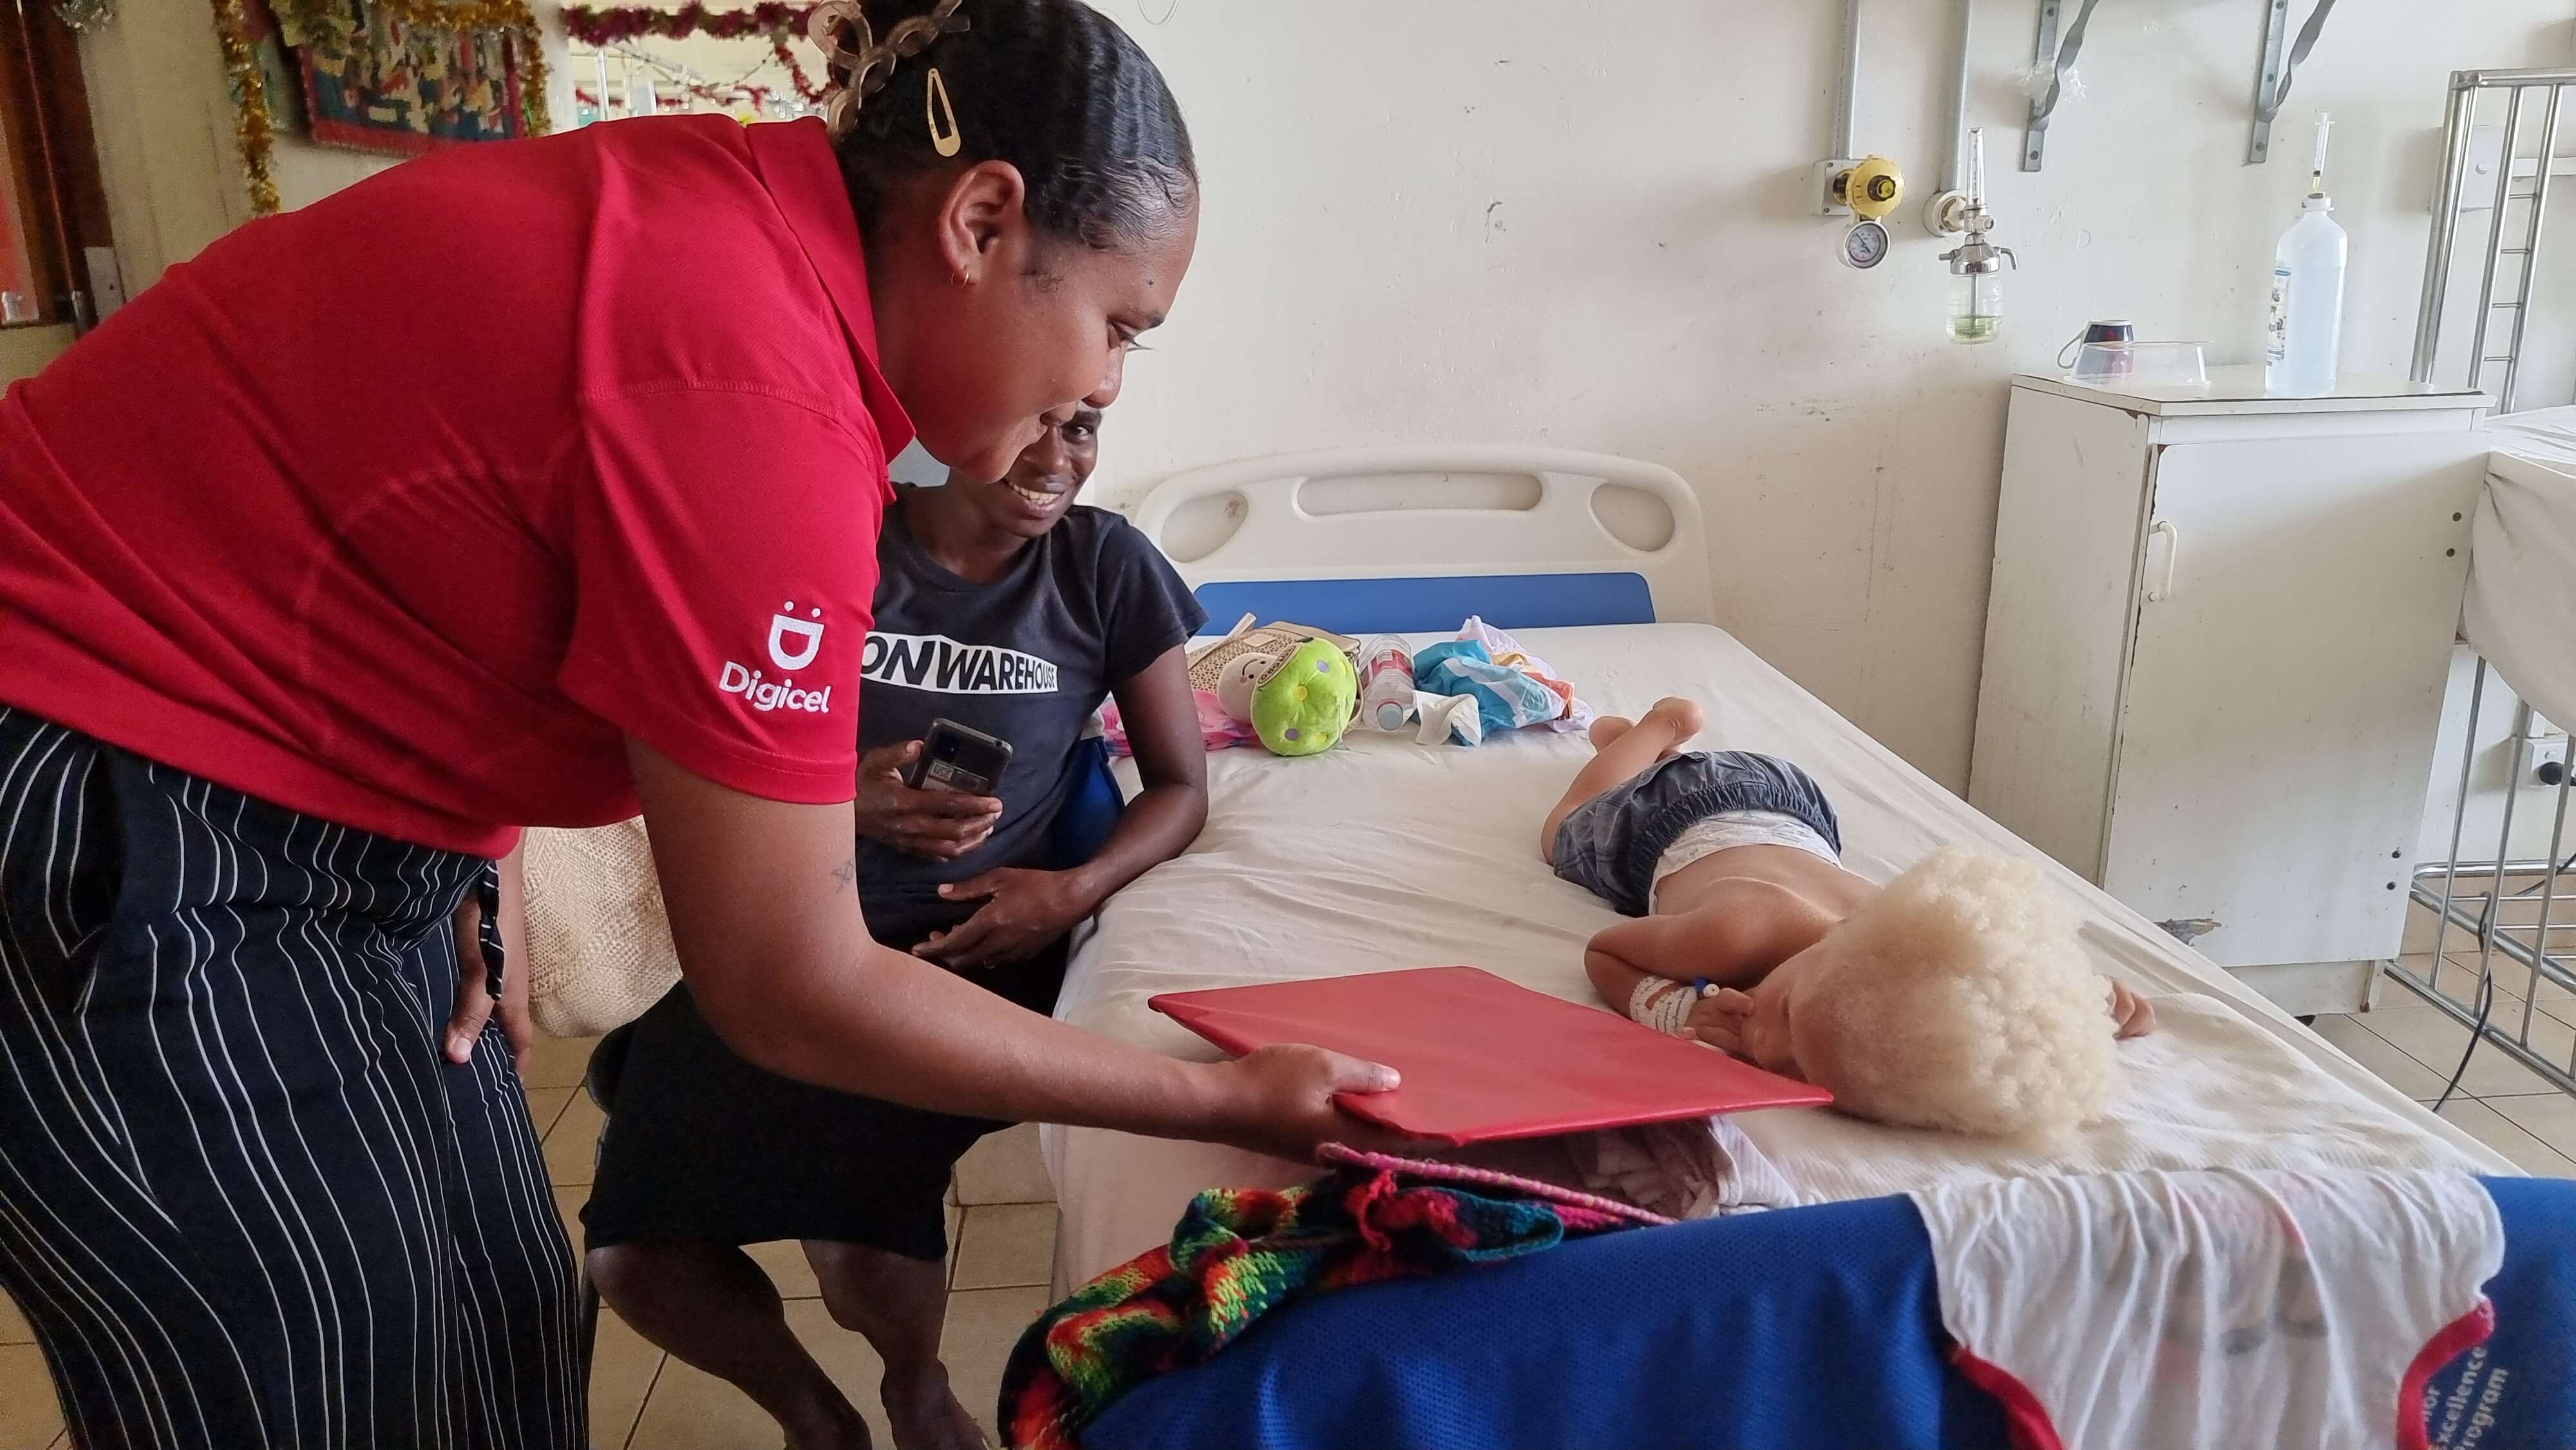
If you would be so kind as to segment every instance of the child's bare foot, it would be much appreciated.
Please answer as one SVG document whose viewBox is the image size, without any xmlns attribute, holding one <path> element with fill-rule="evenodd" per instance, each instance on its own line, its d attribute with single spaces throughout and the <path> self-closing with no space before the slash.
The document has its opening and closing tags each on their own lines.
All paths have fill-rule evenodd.
<svg viewBox="0 0 2576 1450">
<path fill-rule="evenodd" d="M 1604 715 L 1596 718 L 1588 733 L 1588 739 L 1596 752 L 1608 748 L 1633 728 L 1636 722 L 1624 717 Z"/>
<path fill-rule="evenodd" d="M 1668 732 L 1671 738 L 1665 749 L 1665 754 L 1671 754 L 1698 734 L 1704 725 L 1704 711 L 1696 702 L 1678 697 L 1665 697 L 1657 702 L 1637 723 L 1639 727 L 1658 726 Z"/>
</svg>

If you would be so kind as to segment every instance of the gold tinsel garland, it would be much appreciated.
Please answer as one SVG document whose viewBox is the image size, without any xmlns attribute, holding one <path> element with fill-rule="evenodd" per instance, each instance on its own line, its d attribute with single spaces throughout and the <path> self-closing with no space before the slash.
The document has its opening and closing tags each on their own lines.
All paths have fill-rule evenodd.
<svg viewBox="0 0 2576 1450">
<path fill-rule="evenodd" d="M 552 130 L 546 95 L 547 73 L 538 26 L 527 0 L 465 0 L 461 3 L 441 3 L 437 0 L 368 0 L 368 10 L 409 26 L 457 31 L 505 31 L 520 71 L 521 111 L 527 135 L 544 135 Z M 236 93 L 236 134 L 254 215 L 266 217 L 281 207 L 273 169 L 275 130 L 267 102 L 265 78 L 249 34 L 248 0 L 213 0 L 219 45 L 230 82 Z"/>
<path fill-rule="evenodd" d="M 213 0 L 218 40 L 236 105 L 236 138 L 244 168 L 253 214 L 260 217 L 275 213 L 281 205 L 272 170 L 274 132 L 265 92 L 265 79 L 248 35 L 248 20 L 244 0 Z"/>
</svg>

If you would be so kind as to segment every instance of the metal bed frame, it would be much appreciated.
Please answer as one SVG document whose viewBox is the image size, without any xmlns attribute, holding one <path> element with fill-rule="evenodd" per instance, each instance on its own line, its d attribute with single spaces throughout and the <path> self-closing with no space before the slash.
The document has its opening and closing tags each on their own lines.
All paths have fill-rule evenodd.
<svg viewBox="0 0 2576 1450">
<path fill-rule="evenodd" d="M 2517 805 L 2533 769 L 2530 706 L 2515 700 L 2501 825 L 2492 857 L 2464 861 L 2462 851 L 2491 667 L 2480 657 L 2473 676 L 2457 803 L 2446 859 L 2417 865 L 2411 884 L 2411 900 L 2437 917 L 2431 956 L 2384 963 L 2388 975 L 2477 1034 L 2471 1046 L 2490 1045 L 2570 1094 L 2576 1094 L 2576 1049 L 2535 1040 L 2534 1027 L 2558 1031 L 2539 1003 L 2553 987 L 2562 994 L 2561 1013 L 2576 1018 L 2576 884 L 2567 842 L 2570 791 L 2568 761 L 2555 768 L 2554 815 L 2546 858 L 2517 861 L 2510 856 Z M 2449 87 L 2445 154 L 2432 224 L 2411 372 L 2414 381 L 2433 382 L 2481 116 L 2501 111 L 2501 138 L 2466 374 L 2470 389 L 2492 381 L 2500 412 L 2516 411 L 2534 278 L 2538 273 L 2563 97 L 2576 83 L 2576 68 L 2455 71 Z M 2475 966 L 2447 963 L 2455 931 L 2475 946 Z M 2537 142 L 2524 154 L 2533 112 L 2537 112 Z"/>
</svg>

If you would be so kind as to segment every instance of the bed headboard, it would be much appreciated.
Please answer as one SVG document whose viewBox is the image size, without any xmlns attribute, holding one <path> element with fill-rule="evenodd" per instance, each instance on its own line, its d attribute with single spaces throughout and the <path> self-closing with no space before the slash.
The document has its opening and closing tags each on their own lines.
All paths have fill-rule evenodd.
<svg viewBox="0 0 2576 1450">
<path fill-rule="evenodd" d="M 1472 613 L 1506 629 L 1576 625 L 1715 621 L 1709 556 L 1700 503 L 1678 474 L 1655 464 L 1571 451 L 1488 446 L 1431 446 L 1311 452 L 1242 460 L 1176 474 L 1149 493 L 1135 521 L 1171 558 L 1221 632 L 1245 612 L 1348 634 L 1447 632 Z"/>
</svg>

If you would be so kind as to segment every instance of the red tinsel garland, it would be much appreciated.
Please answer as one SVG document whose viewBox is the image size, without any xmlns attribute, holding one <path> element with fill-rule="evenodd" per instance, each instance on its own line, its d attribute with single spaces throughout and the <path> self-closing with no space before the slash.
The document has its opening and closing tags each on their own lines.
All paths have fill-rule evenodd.
<svg viewBox="0 0 2576 1450">
<path fill-rule="evenodd" d="M 775 56 L 791 78 L 800 97 L 812 104 L 824 99 L 824 87 L 808 81 L 789 46 L 792 39 L 802 33 L 812 5 L 768 0 L 747 8 L 713 9 L 696 2 L 675 10 L 646 5 L 600 7 L 567 4 L 558 11 L 567 36 L 591 47 L 619 44 L 649 36 L 676 39 L 698 34 L 725 39 L 766 37 Z"/>
<path fill-rule="evenodd" d="M 699 33 L 721 38 L 740 38 L 802 27 L 812 6 L 771 1 L 747 8 L 713 9 L 695 2 L 674 11 L 646 5 L 603 7 L 567 5 L 560 9 L 561 22 L 570 38 L 595 46 L 631 40 L 647 34 L 676 39 Z"/>
<path fill-rule="evenodd" d="M 773 53 L 781 67 L 787 72 L 800 98 L 810 104 L 821 104 L 827 95 L 825 87 L 808 82 L 789 47 L 788 35 L 782 33 L 771 35 Z"/>
<path fill-rule="evenodd" d="M 665 94 L 670 82 L 656 81 L 656 103 L 659 110 L 685 111 L 692 97 L 713 102 L 721 106 L 739 98 L 748 100 L 756 107 L 766 107 L 773 92 L 771 88 L 757 85 L 726 87 L 710 85 L 690 85 L 682 88 L 682 94 Z M 600 106 L 600 99 L 588 88 L 575 87 L 573 93 L 576 104 Z"/>
</svg>

